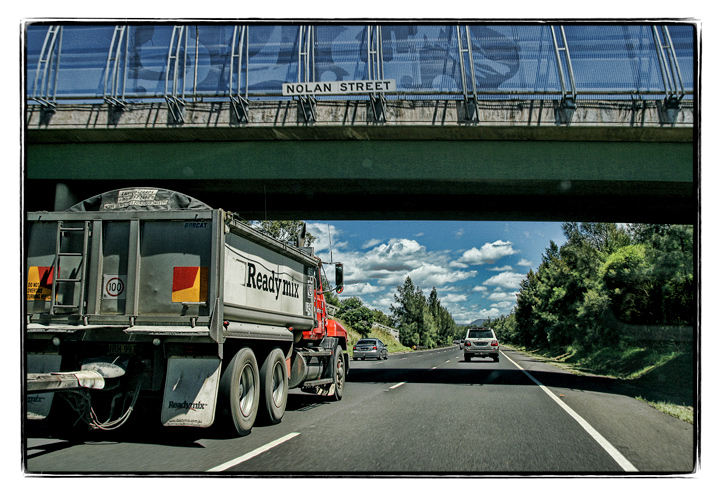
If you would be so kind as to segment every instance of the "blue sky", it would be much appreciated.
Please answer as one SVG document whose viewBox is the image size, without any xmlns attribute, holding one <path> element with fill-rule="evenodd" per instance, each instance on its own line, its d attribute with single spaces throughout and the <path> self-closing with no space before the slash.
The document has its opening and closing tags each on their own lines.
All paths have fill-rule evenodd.
<svg viewBox="0 0 720 496">
<path fill-rule="evenodd" d="M 307 228 L 317 239 L 314 244 L 317 255 L 324 261 L 330 261 L 329 246 L 332 238 L 332 260 L 343 263 L 345 268 L 345 289 L 340 298 L 358 296 L 368 307 L 378 309 L 389 315 L 398 288 L 409 275 L 415 285 L 421 288 L 426 297 L 436 288 L 442 305 L 448 309 L 458 324 L 469 323 L 480 318 L 492 318 L 508 314 L 515 304 L 520 282 L 530 269 L 536 269 L 551 239 L 560 246 L 565 242 L 560 223 L 522 222 L 415 221 L 310 221 Z"/>
</svg>

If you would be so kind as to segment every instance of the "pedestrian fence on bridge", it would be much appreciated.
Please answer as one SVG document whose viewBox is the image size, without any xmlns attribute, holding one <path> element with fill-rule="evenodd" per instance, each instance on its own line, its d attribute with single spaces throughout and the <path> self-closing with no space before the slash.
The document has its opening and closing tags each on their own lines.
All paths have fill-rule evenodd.
<svg viewBox="0 0 720 496">
<path fill-rule="evenodd" d="M 366 100 L 382 113 L 385 100 L 465 100 L 469 110 L 479 100 L 550 99 L 572 105 L 576 99 L 657 100 L 673 103 L 693 98 L 697 26 L 688 22 L 653 22 L 481 24 L 404 23 L 340 24 L 202 23 L 198 24 L 67 22 L 29 22 L 24 32 L 26 55 L 26 93 L 29 104 L 53 105 L 81 100 L 102 102 L 121 107 L 136 102 L 163 101 L 180 112 L 187 102 L 232 101 L 241 119 L 250 101 L 298 100 L 311 110 L 316 100 Z"/>
</svg>

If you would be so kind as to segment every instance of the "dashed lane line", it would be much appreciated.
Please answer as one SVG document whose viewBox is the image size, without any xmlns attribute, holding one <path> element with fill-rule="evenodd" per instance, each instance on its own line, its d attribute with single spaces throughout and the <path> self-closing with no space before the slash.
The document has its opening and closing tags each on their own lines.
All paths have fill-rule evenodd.
<svg viewBox="0 0 720 496">
<path fill-rule="evenodd" d="M 395 389 L 407 383 L 405 382 L 401 382 L 399 383 L 394 385 L 388 388 L 391 389 L 389 390 Z"/>
<path fill-rule="evenodd" d="M 503 352 L 501 352 L 508 360 L 526 375 L 573 418 L 577 421 L 584 430 L 619 464 L 624 471 L 629 472 L 636 472 L 639 470 L 629 461 L 605 438 L 597 431 L 584 419 L 561 400 L 546 387 L 528 372 L 510 358 Z"/>
<path fill-rule="evenodd" d="M 238 465 L 279 445 L 299 435 L 299 432 L 294 432 L 254 450 L 244 455 L 207 470 L 207 472 L 221 472 Z"/>
</svg>

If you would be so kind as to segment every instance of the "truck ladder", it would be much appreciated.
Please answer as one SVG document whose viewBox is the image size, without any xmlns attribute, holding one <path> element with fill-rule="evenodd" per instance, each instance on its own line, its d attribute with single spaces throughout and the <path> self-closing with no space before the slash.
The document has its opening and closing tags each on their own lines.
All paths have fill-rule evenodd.
<svg viewBox="0 0 720 496">
<path fill-rule="evenodd" d="M 63 221 L 58 221 L 55 256 L 53 270 L 53 275 L 50 314 L 55 315 L 57 309 L 77 309 L 77 315 L 84 315 L 83 309 L 83 305 L 85 293 L 85 286 L 84 282 L 85 278 L 87 253 L 90 234 L 90 222 L 86 220 L 83 227 L 64 227 Z M 57 290 L 59 284 L 69 284 L 80 285 L 80 291 L 77 305 L 71 304 L 58 304 L 57 299 Z M 83 246 L 81 252 L 62 252 L 62 238 L 66 235 L 79 234 L 81 232 L 83 236 Z M 59 278 L 60 262 L 62 258 L 76 258 L 80 257 L 80 264 L 75 273 L 75 277 Z M 72 292 L 74 299 L 75 291 Z"/>
</svg>

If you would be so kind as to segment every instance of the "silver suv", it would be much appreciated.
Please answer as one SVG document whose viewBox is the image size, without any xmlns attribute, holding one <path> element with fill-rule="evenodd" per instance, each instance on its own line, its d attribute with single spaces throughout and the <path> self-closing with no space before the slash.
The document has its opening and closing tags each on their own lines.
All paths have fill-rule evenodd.
<svg viewBox="0 0 720 496">
<path fill-rule="evenodd" d="M 470 328 L 467 332 L 464 342 L 464 357 L 465 361 L 470 361 L 472 357 L 491 357 L 495 362 L 499 362 L 499 345 L 494 330 L 490 328 Z"/>
</svg>

